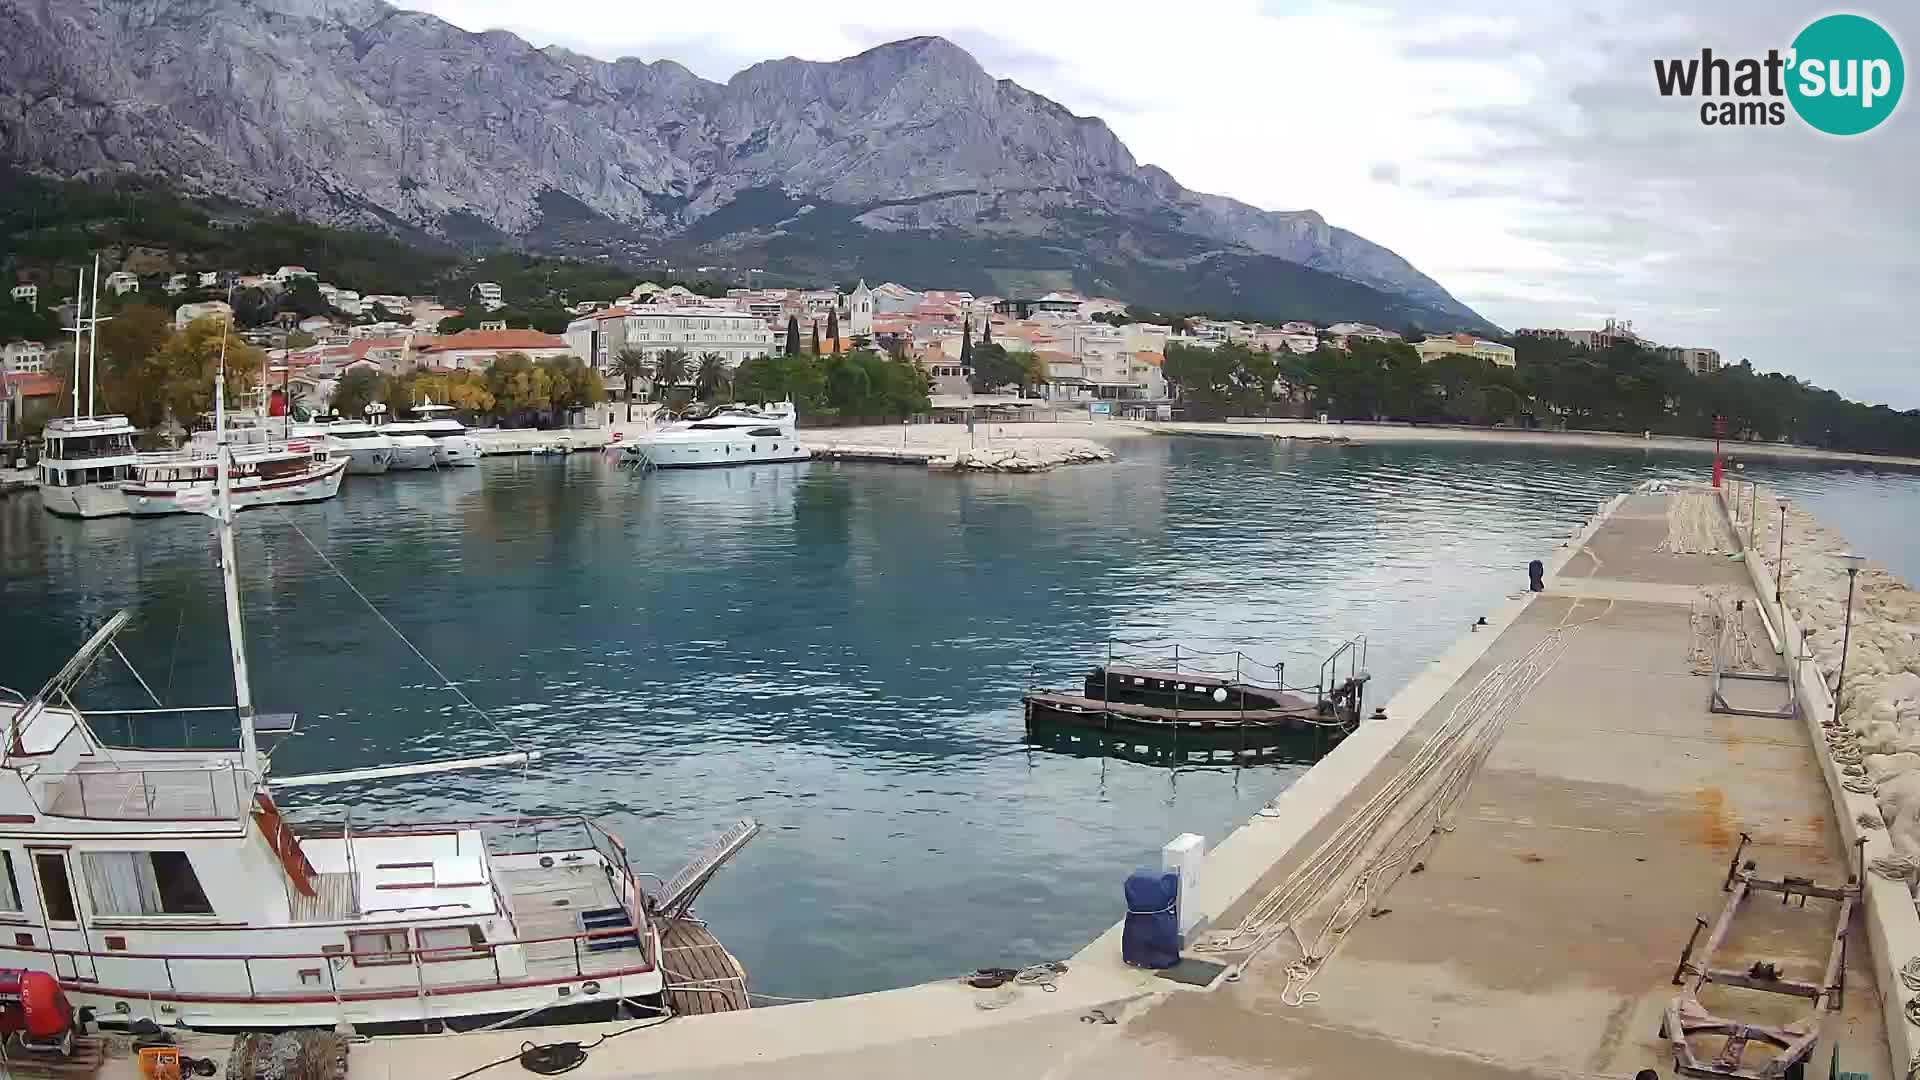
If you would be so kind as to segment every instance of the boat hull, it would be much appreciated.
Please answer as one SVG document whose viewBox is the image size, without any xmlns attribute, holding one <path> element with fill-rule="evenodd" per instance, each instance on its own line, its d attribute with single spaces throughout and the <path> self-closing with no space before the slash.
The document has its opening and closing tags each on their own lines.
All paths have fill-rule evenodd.
<svg viewBox="0 0 1920 1080">
<path fill-rule="evenodd" d="M 810 451 L 800 445 L 790 433 L 777 437 L 743 440 L 700 442 L 665 441 L 633 443 L 625 453 L 634 458 L 645 457 L 656 468 L 705 468 L 735 466 L 764 463 L 804 461 L 810 457 Z"/>
<path fill-rule="evenodd" d="M 128 499 L 123 490 L 123 482 L 117 482 L 69 486 L 40 486 L 42 506 L 49 512 L 59 516 L 80 519 L 93 519 L 130 514 Z"/>
<path fill-rule="evenodd" d="M 481 454 L 481 448 L 477 440 L 465 435 L 439 437 L 434 439 L 434 463 L 441 467 L 473 467 L 478 465 Z"/>
<path fill-rule="evenodd" d="M 392 466 L 394 452 L 391 447 L 358 447 L 348 446 L 335 451 L 344 454 L 348 457 L 348 472 L 355 475 L 378 475 L 386 473 Z"/>
<path fill-rule="evenodd" d="M 411 471 L 436 469 L 436 448 L 432 441 L 423 436 L 393 438 L 392 455 L 389 468 L 393 471 Z"/>
<path fill-rule="evenodd" d="M 327 500 L 338 494 L 348 468 L 348 458 L 333 460 L 326 469 L 296 477 L 232 486 L 231 498 L 236 510 L 264 506 L 294 504 Z M 138 518 L 188 512 L 178 504 L 179 489 L 144 487 L 130 483 L 123 488 L 128 511 Z"/>
<path fill-rule="evenodd" d="M 1175 734 L 1184 739 L 1191 737 L 1220 738 L 1228 744 L 1243 737 L 1260 733 L 1299 733 L 1330 730 L 1351 730 L 1355 719 L 1345 711 L 1323 712 L 1315 708 L 1293 709 L 1168 709 L 1157 706 L 1105 701 L 1087 696 L 1040 691 L 1027 694 L 1024 699 L 1027 725 L 1082 727 L 1100 731 Z"/>
</svg>

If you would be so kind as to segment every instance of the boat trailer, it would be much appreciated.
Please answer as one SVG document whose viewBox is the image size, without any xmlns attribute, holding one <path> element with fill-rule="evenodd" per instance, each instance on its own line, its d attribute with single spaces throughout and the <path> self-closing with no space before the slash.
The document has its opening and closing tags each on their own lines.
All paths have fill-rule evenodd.
<svg viewBox="0 0 1920 1080">
<path fill-rule="evenodd" d="M 1699 917 L 1674 972 L 1673 985 L 1686 987 L 1668 1003 L 1658 1034 L 1671 1044 L 1676 1072 L 1688 1076 L 1750 1080 L 1773 1078 L 1799 1079 L 1820 1035 L 1824 1013 L 1838 1011 L 1844 1005 L 1846 946 L 1853 911 L 1861 896 L 1864 876 L 1864 842 L 1856 846 L 1854 871 L 1842 887 L 1823 886 L 1809 878 L 1786 875 L 1777 880 L 1758 878 L 1755 861 L 1742 859 L 1752 837 L 1743 831 L 1722 885 L 1728 900 L 1713 923 Z M 1779 893 L 1783 907 L 1796 898 L 1803 909 L 1809 897 L 1836 902 L 1837 911 L 1822 980 L 1816 984 L 1783 978 L 1773 962 L 1757 961 L 1745 969 L 1714 967 L 1715 955 L 1724 944 L 1739 908 L 1756 892 Z M 1698 999 L 1698 991 L 1707 982 L 1808 999 L 1813 1003 L 1806 1017 L 1783 1026 L 1745 1022 L 1714 1015 Z M 1688 1039 L 1697 1036 L 1726 1036 L 1719 1052 L 1708 1062 L 1697 1057 Z M 1776 1048 L 1778 1052 L 1755 1068 L 1744 1065 L 1743 1058 L 1753 1042 Z M 1695 951 L 1703 930 L 1708 937 L 1696 960 Z"/>
</svg>

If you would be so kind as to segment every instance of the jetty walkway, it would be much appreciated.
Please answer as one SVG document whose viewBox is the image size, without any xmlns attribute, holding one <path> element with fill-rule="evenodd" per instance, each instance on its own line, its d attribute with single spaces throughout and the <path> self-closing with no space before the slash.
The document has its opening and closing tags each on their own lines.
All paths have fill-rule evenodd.
<svg viewBox="0 0 1920 1080">
<path fill-rule="evenodd" d="M 1189 955 L 1230 965 L 1210 986 L 1187 986 L 1120 964 L 1118 925 L 1073 956 L 1054 990 L 977 991 L 953 982 L 674 1021 L 597 1046 L 577 1077 L 809 1078 L 1026 1076 L 1062 1080 L 1180 1077 L 1632 1078 L 1643 1069 L 1676 1076 L 1660 1027 L 1680 953 L 1699 916 L 1714 919 L 1741 835 L 1761 876 L 1845 883 L 1855 856 L 1837 825 L 1830 767 L 1813 746 L 1817 718 L 1732 714 L 1708 708 L 1714 640 L 1733 642 L 1731 662 L 1756 675 L 1781 670 L 1747 564 L 1720 554 L 1675 554 L 1712 495 L 1649 491 L 1617 497 L 1546 560 L 1545 591 L 1517 589 L 1337 749 L 1208 854 L 1194 900 L 1211 918 Z M 1835 1044 L 1842 1069 L 1887 1078 L 1906 1053 L 1905 1029 L 1888 1049 L 1889 975 L 1870 904 L 1850 937 L 1843 1009 L 1829 1015 L 1805 1076 L 1824 1079 Z M 504 1057 L 482 1080 L 524 1075 L 511 1059 L 523 1041 L 592 1041 L 617 1024 L 375 1041 L 352 1049 L 352 1080 L 445 1079 Z M 1784 979 L 1821 982 L 1833 923 L 1825 900 L 1790 906 L 1761 893 L 1742 909 L 1715 965 L 1765 961 Z M 1710 985 L 1699 996 L 1710 1009 L 1744 1020 L 1785 1023 L 1806 1009 L 1802 1000 Z M 1291 908 L 1281 901 L 1343 831 L 1366 819 L 1379 822 Z M 1726 684 L 1729 703 L 1754 714 L 1782 704 L 1788 685 L 1754 681 Z M 1451 749 L 1464 768 L 1406 779 Z M 1875 903 L 1900 906 L 1875 879 Z M 219 1050 L 195 1037 L 196 1054 Z"/>
</svg>

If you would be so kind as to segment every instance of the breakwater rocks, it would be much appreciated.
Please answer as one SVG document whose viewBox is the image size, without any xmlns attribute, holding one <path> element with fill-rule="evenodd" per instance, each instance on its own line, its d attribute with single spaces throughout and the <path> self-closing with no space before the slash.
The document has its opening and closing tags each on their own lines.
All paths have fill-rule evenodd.
<svg viewBox="0 0 1920 1080">
<path fill-rule="evenodd" d="M 948 455 L 938 455 L 928 461 L 929 468 L 969 471 L 1024 473 L 1043 471 L 1062 465 L 1081 464 L 1109 461 L 1115 456 L 1107 447 L 1086 440 L 1036 440 L 1008 446 L 995 446 L 960 450 Z"/>
<path fill-rule="evenodd" d="M 1882 567 L 1869 563 L 1858 572 L 1844 680 L 1837 711 L 1843 730 L 1828 738 L 1852 783 L 1871 786 L 1897 851 L 1920 860 L 1920 594 Z M 1830 684 L 1839 667 L 1845 626 L 1848 582 L 1842 555 L 1853 549 L 1845 537 L 1789 504 L 1786 513 L 1786 556 L 1781 582 L 1781 598 L 1807 633 L 1806 647 Z M 1779 549 L 1780 514 L 1760 512 L 1755 550 L 1770 560 Z M 1759 505 L 1777 504 L 1771 492 L 1762 492 Z"/>
</svg>

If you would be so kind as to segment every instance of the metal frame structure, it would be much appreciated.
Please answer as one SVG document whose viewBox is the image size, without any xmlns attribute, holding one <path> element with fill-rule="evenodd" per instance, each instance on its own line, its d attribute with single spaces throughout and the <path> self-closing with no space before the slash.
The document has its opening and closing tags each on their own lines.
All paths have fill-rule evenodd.
<svg viewBox="0 0 1920 1080">
<path fill-rule="evenodd" d="M 1786 874 L 1778 880 L 1759 878 L 1754 860 L 1741 861 L 1752 837 L 1743 832 L 1722 887 L 1729 897 L 1716 920 L 1698 919 L 1674 972 L 1673 985 L 1686 987 L 1669 1002 L 1660 1025 L 1660 1037 L 1670 1043 L 1676 1072 L 1688 1076 L 1750 1080 L 1800 1077 L 1820 1035 L 1824 1014 L 1844 1007 L 1846 946 L 1853 910 L 1862 895 L 1864 840 L 1856 848 L 1855 868 L 1843 887 L 1822 886 L 1809 879 Z M 1821 981 L 1816 984 L 1782 978 L 1772 965 L 1760 961 L 1745 969 L 1714 967 L 1715 955 L 1724 944 L 1739 908 L 1755 891 L 1779 893 L 1783 907 L 1796 896 L 1802 909 L 1810 897 L 1837 903 L 1833 934 Z M 1809 999 L 1812 1004 L 1806 1017 L 1786 1025 L 1748 1023 L 1712 1014 L 1698 999 L 1699 988 L 1710 983 Z M 1720 1051 L 1708 1062 L 1696 1056 L 1689 1040 L 1698 1036 L 1725 1036 Z M 1778 1048 L 1778 1052 L 1754 1069 L 1743 1064 L 1749 1045 L 1755 1042 Z M 1697 962 L 1694 954 L 1702 930 L 1709 933 Z"/>
<path fill-rule="evenodd" d="M 1729 640 L 1735 631 L 1731 621 L 1722 616 L 1716 606 L 1714 617 L 1720 624 L 1713 653 L 1708 704 L 1711 713 L 1753 717 L 1795 719 L 1799 716 L 1798 699 L 1792 688 L 1792 678 L 1786 674 L 1730 670 L 1725 663 Z M 1775 709 L 1760 709 L 1734 706 L 1726 699 L 1723 682 L 1727 679 L 1778 684 L 1785 689 L 1785 705 Z M 1735 602 L 1734 618 L 1738 620 L 1744 613 L 1744 599 Z"/>
</svg>

